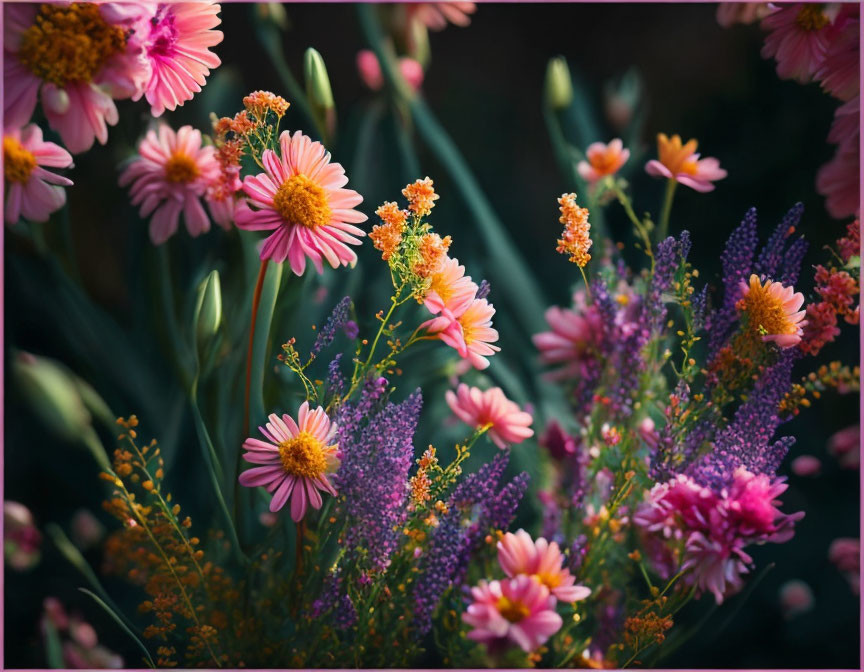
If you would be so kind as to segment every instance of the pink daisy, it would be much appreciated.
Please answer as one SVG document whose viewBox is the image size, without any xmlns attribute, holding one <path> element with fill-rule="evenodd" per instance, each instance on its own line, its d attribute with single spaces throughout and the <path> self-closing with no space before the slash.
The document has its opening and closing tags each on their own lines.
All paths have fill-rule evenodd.
<svg viewBox="0 0 864 672">
<path fill-rule="evenodd" d="M 472 640 L 484 643 L 492 649 L 513 642 L 526 652 L 532 652 L 542 645 L 561 628 L 563 621 L 555 611 L 556 600 L 550 594 L 548 589 L 533 577 L 521 575 L 510 579 L 488 582 L 481 580 L 477 586 L 471 589 L 472 602 L 462 615 L 462 620 L 473 629 L 466 635 Z"/>
<path fill-rule="evenodd" d="M 140 143 L 138 149 L 139 155 L 123 170 L 119 182 L 122 187 L 131 184 L 132 205 L 140 206 L 140 215 L 145 218 L 152 215 L 150 222 L 150 238 L 155 245 L 162 244 L 177 231 L 181 211 L 189 234 L 194 237 L 210 230 L 210 221 L 202 205 L 201 200 L 210 184 L 219 177 L 219 166 L 215 159 L 213 146 L 202 147 L 202 134 L 190 126 L 183 126 L 176 133 L 165 124 L 161 124 L 158 131 L 150 130 Z"/>
<path fill-rule="evenodd" d="M 315 509 L 320 509 L 323 504 L 319 490 L 336 497 L 336 491 L 328 478 L 339 466 L 338 447 L 332 444 L 338 428 L 330 420 L 322 406 L 310 411 L 308 402 L 304 402 L 299 408 L 296 423 L 287 413 L 280 418 L 275 414 L 271 414 L 265 427 L 258 428 L 268 441 L 248 437 L 242 446 L 247 452 L 242 456 L 247 462 L 262 465 L 243 472 L 239 477 L 239 482 L 246 487 L 265 487 L 273 496 L 270 503 L 270 511 L 274 513 L 282 509 L 291 497 L 291 517 L 296 522 L 302 520 L 310 505 Z"/>
<path fill-rule="evenodd" d="M 813 77 L 818 80 L 825 91 L 843 101 L 848 101 L 859 94 L 859 70 L 860 46 L 859 41 L 860 19 L 860 6 L 856 3 L 849 3 L 841 6 L 837 17 L 831 27 L 826 52 L 822 64 Z"/>
<path fill-rule="evenodd" d="M 742 281 L 740 285 L 742 296 L 737 305 L 746 317 L 748 332 L 760 337 L 763 342 L 774 342 L 781 348 L 790 348 L 800 343 L 804 327 L 808 323 L 804 319 L 806 311 L 800 310 L 805 298 L 800 292 L 796 293 L 793 287 L 769 280 L 763 285 L 757 275 L 751 274 L 748 284 Z"/>
<path fill-rule="evenodd" d="M 563 602 L 571 603 L 587 598 L 592 592 L 589 588 L 575 584 L 575 579 L 564 565 L 565 559 L 556 542 L 549 543 L 546 539 L 541 537 L 534 541 L 527 532 L 521 529 L 516 534 L 507 532 L 497 544 L 499 565 L 508 577 L 514 577 L 521 574 L 532 576 L 549 589 L 552 595 Z"/>
<path fill-rule="evenodd" d="M 45 222 L 51 213 L 61 208 L 66 202 L 65 186 L 71 186 L 73 182 L 44 168 L 68 168 L 72 166 L 72 157 L 67 151 L 53 143 L 44 141 L 41 129 L 36 124 L 29 124 L 21 130 L 9 129 L 4 133 L 3 150 L 4 177 L 6 185 L 5 206 L 5 220 L 7 224 L 16 224 L 22 216 L 30 221 Z"/>
<path fill-rule="evenodd" d="M 604 177 L 616 174 L 629 158 L 631 152 L 623 147 L 623 142 L 616 137 L 607 145 L 601 142 L 595 142 L 586 149 L 586 160 L 580 161 L 577 166 L 577 170 L 580 176 L 590 183 L 595 183 Z"/>
<path fill-rule="evenodd" d="M 700 159 L 700 154 L 695 151 L 698 145 L 694 138 L 683 144 L 680 135 L 674 135 L 670 138 L 661 132 L 658 136 L 658 150 L 659 160 L 650 160 L 645 167 L 647 173 L 653 176 L 674 180 L 699 192 L 710 192 L 715 188 L 712 183 L 727 176 L 727 171 L 721 168 L 718 159 L 711 157 Z"/>
<path fill-rule="evenodd" d="M 551 306 L 545 313 L 546 320 L 552 330 L 534 335 L 532 339 L 540 353 L 541 361 L 547 365 L 564 365 L 560 369 L 547 375 L 551 379 L 566 379 L 578 377 L 589 361 L 594 359 L 596 350 L 602 339 L 603 331 L 601 316 L 594 306 L 589 306 L 579 311 Z"/>
<path fill-rule="evenodd" d="M 463 312 L 457 315 L 445 308 L 439 316 L 422 324 L 420 328 L 426 328 L 430 334 L 434 335 L 458 352 L 460 356 L 468 360 L 477 369 L 482 370 L 489 366 L 488 356 L 493 355 L 501 349 L 492 344 L 498 340 L 498 332 L 491 327 L 495 308 L 485 299 L 475 298 Z"/>
<path fill-rule="evenodd" d="M 777 74 L 783 79 L 794 79 L 801 83 L 809 82 L 824 60 L 829 35 L 830 17 L 824 12 L 822 4 L 804 3 L 798 3 L 790 5 L 781 5 L 761 21 L 762 29 L 769 31 L 761 52 L 763 58 L 775 58 L 777 62 Z"/>
<path fill-rule="evenodd" d="M 446 309 L 457 315 L 464 313 L 474 299 L 479 287 L 472 281 L 470 276 L 465 276 L 465 267 L 459 263 L 457 259 L 447 257 L 441 264 L 437 271 L 428 276 L 431 282 L 424 299 L 424 305 L 433 314 L 438 314 Z"/>
<path fill-rule="evenodd" d="M 292 135 L 287 130 L 280 135 L 281 156 L 270 150 L 264 150 L 262 157 L 265 173 L 245 177 L 243 189 L 248 199 L 248 205 L 241 202 L 236 211 L 236 226 L 250 230 L 276 230 L 265 240 L 260 253 L 261 259 L 271 259 L 279 264 L 288 259 L 293 273 L 303 275 L 308 257 L 319 273 L 323 272 L 323 259 L 334 267 L 356 264 L 357 255 L 347 246 L 361 244 L 356 237 L 366 234 L 354 224 L 366 221 L 366 215 L 354 209 L 364 199 L 355 191 L 343 188 L 348 181 L 342 165 L 330 162 L 330 155 L 322 144 L 297 131 Z"/>
<path fill-rule="evenodd" d="M 509 444 L 517 444 L 532 436 L 534 432 L 530 427 L 533 421 L 532 416 L 506 397 L 501 389 L 497 387 L 484 390 L 461 383 L 455 392 L 447 390 L 446 400 L 453 413 L 467 424 L 477 429 L 488 427 L 489 436 L 498 447 L 503 449 Z"/>
<path fill-rule="evenodd" d="M 4 7 L 4 123 L 8 126 L 22 126 L 30 120 L 40 95 L 43 110 L 50 126 L 59 133 L 69 152 L 78 153 L 88 150 L 96 139 L 103 145 L 107 140 L 107 126 L 117 124 L 118 115 L 114 100 L 140 97 L 148 70 L 139 32 L 134 29 L 141 17 L 143 6 L 139 4 L 103 3 L 47 3 L 43 4 L 7 3 Z"/>
<path fill-rule="evenodd" d="M 149 29 L 146 36 L 146 56 L 150 66 L 150 75 L 145 88 L 146 99 L 151 104 L 153 116 L 159 116 L 166 110 L 173 110 L 190 100 L 205 84 L 211 68 L 219 67 L 221 60 L 208 49 L 218 44 L 223 40 L 223 32 L 213 29 L 222 22 L 218 16 L 220 5 L 214 2 L 169 2 L 159 3 L 154 14 L 148 21 Z"/>
</svg>

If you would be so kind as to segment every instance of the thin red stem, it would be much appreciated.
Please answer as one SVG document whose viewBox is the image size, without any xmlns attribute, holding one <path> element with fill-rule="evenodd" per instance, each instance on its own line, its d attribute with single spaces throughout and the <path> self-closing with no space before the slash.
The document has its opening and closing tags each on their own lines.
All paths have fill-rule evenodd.
<svg viewBox="0 0 864 672">
<path fill-rule="evenodd" d="M 247 361 L 245 382 L 244 405 L 244 417 L 243 430 L 245 434 L 249 429 L 251 381 L 253 349 L 258 310 L 266 271 L 269 263 L 269 259 L 263 259 L 261 264 L 253 297 L 248 346 L 247 355 Z"/>
</svg>

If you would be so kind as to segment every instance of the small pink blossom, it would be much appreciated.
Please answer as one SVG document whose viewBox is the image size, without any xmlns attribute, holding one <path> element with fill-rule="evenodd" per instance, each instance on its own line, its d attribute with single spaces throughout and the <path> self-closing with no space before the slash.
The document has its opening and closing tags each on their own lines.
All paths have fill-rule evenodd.
<svg viewBox="0 0 864 672">
<path fill-rule="evenodd" d="M 800 614 L 808 612 L 812 609 L 814 601 L 812 590 L 807 583 L 800 580 L 791 580 L 783 584 L 780 589 L 780 605 L 786 618 L 790 619 Z"/>
<path fill-rule="evenodd" d="M 607 145 L 601 142 L 595 142 L 586 149 L 586 160 L 580 161 L 577 166 L 577 170 L 580 176 L 590 183 L 594 183 L 607 176 L 615 175 L 630 157 L 630 149 L 625 149 L 621 140 L 616 137 Z"/>
<path fill-rule="evenodd" d="M 546 430 L 538 440 L 539 444 L 545 448 L 554 459 L 561 460 L 573 456 L 577 454 L 577 439 L 567 434 L 558 422 L 553 419 L 548 422 Z"/>
<path fill-rule="evenodd" d="M 831 544 L 829 548 L 828 554 L 830 562 L 836 566 L 839 571 L 843 573 L 849 583 L 852 590 L 857 596 L 860 592 L 860 553 L 861 543 L 859 538 L 852 538 L 842 537 L 834 540 Z"/>
<path fill-rule="evenodd" d="M 477 586 L 471 589 L 472 602 L 462 615 L 462 620 L 472 628 L 467 638 L 486 644 L 490 649 L 506 646 L 510 641 L 526 652 L 532 652 L 542 645 L 561 628 L 563 621 L 555 611 L 556 601 L 547 588 L 533 577 L 520 575 L 510 579 L 488 582 L 482 579 Z"/>
<path fill-rule="evenodd" d="M 515 533 L 506 533 L 497 544 L 499 566 L 509 578 L 522 574 L 532 576 L 549 589 L 552 595 L 563 602 L 575 602 L 587 598 L 591 593 L 590 589 L 576 583 L 568 568 L 564 566 L 566 560 L 556 542 L 549 542 L 544 538 L 532 539 L 528 533 L 521 529 Z"/>
<path fill-rule="evenodd" d="M 670 138 L 661 132 L 658 136 L 658 150 L 659 160 L 649 160 L 645 168 L 647 173 L 653 176 L 674 180 L 699 192 L 709 192 L 714 190 L 713 182 L 727 177 L 727 171 L 721 168 L 718 160 L 712 157 L 700 158 L 700 154 L 695 151 L 698 145 L 697 140 L 691 139 L 684 145 L 679 135 L 674 135 Z"/>
<path fill-rule="evenodd" d="M 37 565 L 40 559 L 42 536 L 37 527 L 31 511 L 25 506 L 17 502 L 7 500 L 3 504 L 3 541 L 5 562 L 9 568 L 18 571 L 28 570 Z"/>
<path fill-rule="evenodd" d="M 794 474 L 801 477 L 809 477 L 818 475 L 821 470 L 821 462 L 817 457 L 810 455 L 803 455 L 794 459 L 791 464 L 791 469 Z"/>
<path fill-rule="evenodd" d="M 477 369 L 486 369 L 490 364 L 488 357 L 493 355 L 501 349 L 494 344 L 499 338 L 498 332 L 492 326 L 492 318 L 496 309 L 485 299 L 474 298 L 462 312 L 457 314 L 445 307 L 438 316 L 421 324 L 421 328 L 425 328 L 429 334 L 435 336 L 457 351 L 461 357 L 468 360 Z"/>
<path fill-rule="evenodd" d="M 372 50 L 362 50 L 357 54 L 356 61 L 357 69 L 364 84 L 373 91 L 382 90 L 384 81 L 379 61 Z M 422 85 L 425 75 L 422 65 L 414 59 L 406 57 L 401 57 L 398 62 L 401 75 L 413 91 L 419 90 Z"/>
<path fill-rule="evenodd" d="M 533 420 L 531 415 L 521 410 L 518 405 L 506 398 L 502 390 L 497 387 L 484 390 L 461 383 L 455 392 L 447 391 L 446 400 L 453 413 L 467 424 L 477 429 L 488 427 L 489 436 L 498 447 L 503 449 L 509 444 L 517 444 L 532 436 L 534 432 L 530 427 Z"/>
<path fill-rule="evenodd" d="M 858 470 L 860 465 L 860 425 L 853 425 L 837 432 L 830 437 L 827 448 L 829 453 L 836 459 L 842 468 L 847 469 Z"/>
</svg>

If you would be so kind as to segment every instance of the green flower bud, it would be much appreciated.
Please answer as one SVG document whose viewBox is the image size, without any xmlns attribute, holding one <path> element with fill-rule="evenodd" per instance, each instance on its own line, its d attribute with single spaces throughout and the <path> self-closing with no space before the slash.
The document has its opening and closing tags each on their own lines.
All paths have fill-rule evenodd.
<svg viewBox="0 0 864 672">
<path fill-rule="evenodd" d="M 560 110 L 569 107 L 574 98 L 571 75 L 565 57 L 557 57 L 550 60 L 546 72 L 545 92 L 547 104 L 554 110 Z"/>
<path fill-rule="evenodd" d="M 318 51 L 311 47 L 306 50 L 304 57 L 304 69 L 307 95 L 313 107 L 323 110 L 328 110 L 334 107 L 333 95 L 325 63 L 322 57 Z"/>
<path fill-rule="evenodd" d="M 222 301 L 220 277 L 218 271 L 212 270 L 198 287 L 198 301 L 199 309 L 197 314 L 196 335 L 199 351 L 200 353 L 216 334 L 221 324 L 222 316 Z"/>
</svg>

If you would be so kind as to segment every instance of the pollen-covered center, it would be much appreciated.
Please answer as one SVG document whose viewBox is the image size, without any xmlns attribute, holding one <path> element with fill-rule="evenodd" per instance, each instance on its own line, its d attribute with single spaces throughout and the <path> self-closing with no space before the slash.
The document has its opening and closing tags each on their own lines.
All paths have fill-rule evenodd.
<svg viewBox="0 0 864 672">
<path fill-rule="evenodd" d="M 552 590 L 560 586 L 563 580 L 562 572 L 547 573 L 543 572 L 536 575 L 537 579 L 544 585 L 551 590 Z"/>
<path fill-rule="evenodd" d="M 315 478 L 321 476 L 326 470 L 327 462 L 324 450 L 325 444 L 308 432 L 302 431 L 294 438 L 279 444 L 279 453 L 282 465 L 287 473 L 308 478 Z"/>
<path fill-rule="evenodd" d="M 822 5 L 818 3 L 806 3 L 799 11 L 796 17 L 796 22 L 799 27 L 806 31 L 818 31 L 828 24 L 829 20 L 823 11 Z"/>
<path fill-rule="evenodd" d="M 33 154 L 24 148 L 16 139 L 6 136 L 3 142 L 3 153 L 4 175 L 6 182 L 12 182 L 25 183 L 29 179 L 32 172 L 37 166 L 36 160 Z"/>
<path fill-rule="evenodd" d="M 103 18 L 97 3 L 73 3 L 69 4 L 41 4 L 33 24 L 23 32 L 18 53 L 19 61 L 38 78 L 64 88 L 69 83 L 90 82 L 112 56 L 123 51 L 126 46 L 126 33 L 121 27 L 109 25 Z"/>
<path fill-rule="evenodd" d="M 186 183 L 194 181 L 200 173 L 196 163 L 190 156 L 184 153 L 179 152 L 174 154 L 166 161 L 164 169 L 166 180 L 171 183 Z"/>
<path fill-rule="evenodd" d="M 331 213 L 325 189 L 303 174 L 298 174 L 285 181 L 278 189 L 274 198 L 274 206 L 284 219 L 291 223 L 312 229 L 331 223 Z"/>
<path fill-rule="evenodd" d="M 503 595 L 497 602 L 497 609 L 502 616 L 508 621 L 512 623 L 516 623 L 522 621 L 530 615 L 530 609 L 523 603 L 517 600 L 512 600 Z"/>
<path fill-rule="evenodd" d="M 738 302 L 738 308 L 745 313 L 749 332 L 761 335 L 771 335 L 792 334 L 796 333 L 796 326 L 789 318 L 781 300 L 768 291 L 768 286 L 763 287 L 758 280 L 754 282 L 751 281 L 747 295 Z"/>
</svg>

